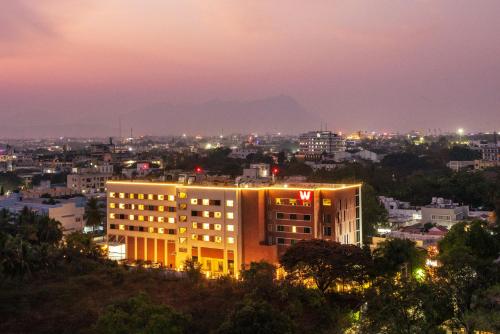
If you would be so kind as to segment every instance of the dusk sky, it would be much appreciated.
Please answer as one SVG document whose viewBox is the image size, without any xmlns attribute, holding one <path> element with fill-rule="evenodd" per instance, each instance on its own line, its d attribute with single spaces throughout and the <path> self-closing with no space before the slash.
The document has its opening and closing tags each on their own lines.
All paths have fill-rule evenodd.
<svg viewBox="0 0 500 334">
<path fill-rule="evenodd" d="M 44 121 L 65 124 L 69 122 L 108 123 L 117 117 L 157 104 L 201 104 L 211 100 L 251 101 L 284 94 L 295 99 L 306 111 L 325 122 L 335 131 L 368 130 L 397 131 L 438 129 L 453 130 L 463 126 L 466 130 L 500 131 L 500 0 L 376 0 L 251 1 L 171 0 L 0 0 L 0 117 L 0 130 L 11 135 L 18 127 L 23 131 Z M 138 125 L 145 134 L 155 119 L 148 118 Z M 174 125 L 176 131 L 189 131 L 189 124 Z M 33 135 L 46 134 L 33 129 Z"/>
</svg>

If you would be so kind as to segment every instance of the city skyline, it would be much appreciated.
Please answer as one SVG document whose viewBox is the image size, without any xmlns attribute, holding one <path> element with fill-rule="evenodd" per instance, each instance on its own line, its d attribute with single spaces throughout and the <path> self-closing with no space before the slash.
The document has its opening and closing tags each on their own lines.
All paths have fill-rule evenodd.
<svg viewBox="0 0 500 334">
<path fill-rule="evenodd" d="M 24 0 L 4 3 L 0 16 L 0 137 L 95 136 L 116 135 L 120 117 L 125 134 L 131 126 L 137 134 L 167 135 L 184 133 L 215 134 L 220 130 L 297 133 L 326 124 L 334 131 L 372 130 L 398 132 L 439 128 L 444 132 L 464 128 L 471 131 L 497 131 L 500 127 L 500 98 L 496 90 L 500 83 L 500 38 L 496 33 L 500 28 L 500 23 L 496 18 L 500 5 L 497 1 L 484 1 L 471 7 L 467 1 L 378 1 L 321 1 L 311 4 L 283 1 L 240 3 L 216 1 L 209 4 L 199 1 L 168 2 L 152 1 L 146 5 L 130 1 L 45 1 L 42 6 L 38 1 Z M 258 130 L 245 116 L 263 101 L 266 103 L 257 118 L 267 117 Z M 211 117 L 216 109 L 218 117 Z"/>
</svg>

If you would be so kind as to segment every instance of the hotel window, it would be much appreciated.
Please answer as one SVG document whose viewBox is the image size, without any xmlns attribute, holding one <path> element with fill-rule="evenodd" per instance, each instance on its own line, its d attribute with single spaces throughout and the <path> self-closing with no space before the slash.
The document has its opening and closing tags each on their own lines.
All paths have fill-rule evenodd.
<svg viewBox="0 0 500 334">
<path fill-rule="evenodd" d="M 168 223 L 172 224 L 175 223 L 175 218 L 173 217 L 168 217 Z"/>
<path fill-rule="evenodd" d="M 292 226 L 291 231 L 292 233 L 296 233 L 297 231 L 297 227 L 296 226 Z"/>
<path fill-rule="evenodd" d="M 192 224 L 192 228 L 195 229 L 199 228 L 198 227 L 198 223 L 197 222 L 193 222 Z"/>
<path fill-rule="evenodd" d="M 182 210 L 186 210 L 187 208 L 187 204 L 185 203 L 180 203 L 179 205 L 179 209 Z"/>
<path fill-rule="evenodd" d="M 297 220 L 297 214 L 290 214 L 289 217 L 290 220 Z"/>
<path fill-rule="evenodd" d="M 326 198 L 322 200 L 323 206 L 331 206 L 332 204 L 331 199 L 328 199 Z"/>
<path fill-rule="evenodd" d="M 115 198 L 116 196 L 117 195 L 113 192 L 110 192 L 109 195 L 110 198 Z"/>
<path fill-rule="evenodd" d="M 332 234 L 332 228 L 329 226 L 325 226 L 324 229 L 324 235 L 327 236 L 331 236 Z"/>
<path fill-rule="evenodd" d="M 188 238 L 182 237 L 180 238 L 179 239 L 179 243 L 182 244 L 186 243 L 187 239 Z"/>
<path fill-rule="evenodd" d="M 178 195 L 179 198 L 183 199 L 187 198 L 187 194 L 184 192 L 179 192 Z"/>
<path fill-rule="evenodd" d="M 304 221 L 311 221 L 311 215 L 304 215 L 303 218 Z"/>
<path fill-rule="evenodd" d="M 210 205 L 210 200 L 208 199 L 203 199 L 202 202 L 203 205 Z"/>
<path fill-rule="evenodd" d="M 110 203 L 109 206 L 111 208 L 115 208 L 115 203 Z"/>
<path fill-rule="evenodd" d="M 206 218 L 209 218 L 210 216 L 210 212 L 208 211 L 203 211 L 202 216 Z"/>
<path fill-rule="evenodd" d="M 119 230 L 125 230 L 125 225 L 121 224 L 119 226 Z"/>
<path fill-rule="evenodd" d="M 227 200 L 226 202 L 226 206 L 229 207 L 233 207 L 234 205 L 234 201 L 232 200 Z"/>
<path fill-rule="evenodd" d="M 279 219 L 284 219 L 284 213 L 278 212 L 276 214 L 276 218 Z"/>
<path fill-rule="evenodd" d="M 129 199 L 134 199 L 134 197 L 135 197 L 133 193 L 130 193 L 129 195 Z"/>
<path fill-rule="evenodd" d="M 310 207 L 311 206 L 311 202 L 307 201 L 303 201 L 302 206 Z"/>
<path fill-rule="evenodd" d="M 125 199 L 125 193 L 119 193 L 119 198 L 123 199 L 124 197 Z"/>
<path fill-rule="evenodd" d="M 168 201 L 174 201 L 175 200 L 175 196 L 173 195 L 168 195 Z"/>
<path fill-rule="evenodd" d="M 158 217 L 158 222 L 163 223 L 164 221 L 164 217 Z"/>
<path fill-rule="evenodd" d="M 208 235 L 203 235 L 203 241 L 210 241 L 210 236 Z"/>
<path fill-rule="evenodd" d="M 163 212 L 164 211 L 164 207 L 165 206 L 162 205 L 158 206 L 158 210 L 159 212 Z"/>
<path fill-rule="evenodd" d="M 283 238 L 276 238 L 277 244 L 278 244 L 282 245 L 285 244 L 285 239 Z"/>
<path fill-rule="evenodd" d="M 228 225 L 227 226 L 227 231 L 231 231 L 230 232 L 234 231 L 234 225 L 230 225 L 232 224 Z"/>
<path fill-rule="evenodd" d="M 198 203 L 198 199 L 194 198 L 193 197 L 190 201 L 191 204 L 193 205 L 197 205 Z"/>
<path fill-rule="evenodd" d="M 138 194 L 138 199 L 144 199 L 145 197 L 145 195 L 143 194 Z"/>
<path fill-rule="evenodd" d="M 155 231 L 154 227 L 149 227 L 148 230 L 149 233 L 154 233 L 154 229 Z"/>
<path fill-rule="evenodd" d="M 136 209 L 136 205 L 135 204 L 131 204 L 131 209 L 134 210 Z"/>
<path fill-rule="evenodd" d="M 214 217 L 217 218 L 221 218 L 222 217 L 222 213 L 220 212 L 216 212 L 218 211 L 214 212 Z"/>
<path fill-rule="evenodd" d="M 181 222 L 186 222 L 187 220 L 187 216 L 183 215 L 179 216 L 180 223 Z"/>
<path fill-rule="evenodd" d="M 148 218 L 149 222 L 154 222 L 154 218 L 156 217 L 153 216 L 149 216 Z"/>
<path fill-rule="evenodd" d="M 143 215 L 139 215 L 138 218 L 139 221 L 144 221 L 144 216 Z"/>
<path fill-rule="evenodd" d="M 154 199 L 154 195 L 152 194 L 148 194 L 148 200 L 153 200 Z"/>
<path fill-rule="evenodd" d="M 164 228 L 158 228 L 158 233 L 160 234 L 164 234 L 165 230 Z"/>
<path fill-rule="evenodd" d="M 304 233 L 309 234 L 311 233 L 311 228 L 309 227 L 304 227 L 303 229 Z"/>
<path fill-rule="evenodd" d="M 198 240 L 198 238 L 197 234 L 192 234 L 191 237 L 192 240 Z"/>
<path fill-rule="evenodd" d="M 279 232 L 283 232 L 285 231 L 285 227 L 282 225 L 277 225 L 277 231 Z"/>
<path fill-rule="evenodd" d="M 114 213 L 110 213 L 109 216 L 110 219 L 115 219 L 115 214 Z"/>
<path fill-rule="evenodd" d="M 210 229 L 210 224 L 208 223 L 203 223 L 203 229 L 207 230 Z"/>
<path fill-rule="evenodd" d="M 226 218 L 229 219 L 234 219 L 234 213 L 232 212 L 227 212 L 226 214 Z"/>
<path fill-rule="evenodd" d="M 158 200 L 164 200 L 164 195 L 158 195 Z"/>
<path fill-rule="evenodd" d="M 220 225 L 222 224 L 215 224 L 214 227 L 215 230 L 220 231 L 222 226 Z"/>
<path fill-rule="evenodd" d="M 184 234 L 187 230 L 188 229 L 184 227 L 180 227 L 179 229 L 179 233 L 182 234 Z"/>
<path fill-rule="evenodd" d="M 140 204 L 138 205 L 138 209 L 142 211 L 143 209 L 144 211 L 144 205 Z"/>
<path fill-rule="evenodd" d="M 296 206 L 297 204 L 297 200 L 295 199 L 289 199 L 289 205 Z"/>
<path fill-rule="evenodd" d="M 221 243 L 222 241 L 222 237 L 220 236 L 215 236 L 215 242 L 217 243 Z"/>
<path fill-rule="evenodd" d="M 233 238 L 235 237 L 228 237 L 227 240 L 228 244 L 234 244 L 235 239 Z"/>
<path fill-rule="evenodd" d="M 119 203 L 119 209 L 125 209 L 125 204 L 123 203 Z"/>
<path fill-rule="evenodd" d="M 283 200 L 280 198 L 276 198 L 275 200 L 275 204 L 278 205 L 283 205 Z"/>
</svg>

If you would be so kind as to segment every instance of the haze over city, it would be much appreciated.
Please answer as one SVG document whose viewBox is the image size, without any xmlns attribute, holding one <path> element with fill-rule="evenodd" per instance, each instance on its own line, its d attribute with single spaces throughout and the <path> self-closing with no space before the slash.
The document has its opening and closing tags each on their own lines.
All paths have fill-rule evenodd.
<svg viewBox="0 0 500 334">
<path fill-rule="evenodd" d="M 500 2 L 492 0 L 478 1 L 472 6 L 466 0 L 420 1 L 317 1 L 306 4 L 300 1 L 149 1 L 146 7 L 143 2 L 126 0 L 114 1 L 45 1 L 3 1 L 0 16 L 0 137 L 29 137 L 59 135 L 117 135 L 119 117 L 125 130 L 131 127 L 139 134 L 217 133 L 221 131 L 270 131 L 295 132 L 326 124 L 334 131 L 374 130 L 389 131 L 425 130 L 436 128 L 448 131 L 463 127 L 471 131 L 491 131 L 500 129 L 500 69 L 498 62 L 500 55 Z M 266 121 L 256 126 L 247 113 L 254 111 L 257 104 Z M 209 124 L 195 120 L 213 119 Z"/>
</svg>

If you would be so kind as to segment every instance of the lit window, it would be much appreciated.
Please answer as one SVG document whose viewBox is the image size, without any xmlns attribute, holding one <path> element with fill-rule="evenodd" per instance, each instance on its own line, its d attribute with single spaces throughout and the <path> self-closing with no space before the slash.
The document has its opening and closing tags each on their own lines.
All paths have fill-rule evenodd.
<svg viewBox="0 0 500 334">
<path fill-rule="evenodd" d="M 158 217 L 158 222 L 163 223 L 164 221 L 164 217 Z"/>
<path fill-rule="evenodd" d="M 179 192 L 178 195 L 179 198 L 183 199 L 187 198 L 187 194 L 184 192 Z"/>
<path fill-rule="evenodd" d="M 138 199 L 144 199 L 144 194 L 138 194 Z"/>
<path fill-rule="evenodd" d="M 179 205 L 179 209 L 182 210 L 186 210 L 187 208 L 187 204 L 185 203 L 180 203 Z"/>
<path fill-rule="evenodd" d="M 179 232 L 180 234 L 184 234 L 187 230 L 185 227 L 181 227 L 180 229 L 179 227 Z"/>
<path fill-rule="evenodd" d="M 168 195 L 168 200 L 170 201 L 174 201 L 175 200 L 175 196 L 173 195 Z"/>
<path fill-rule="evenodd" d="M 165 230 L 164 228 L 158 228 L 158 233 L 160 234 L 164 234 Z"/>
<path fill-rule="evenodd" d="M 228 244 L 234 244 L 235 239 L 233 238 L 235 237 L 228 237 L 227 240 Z"/>
<path fill-rule="evenodd" d="M 125 230 L 125 225 L 121 224 L 119 226 L 119 230 Z"/>
<path fill-rule="evenodd" d="M 149 216 L 148 218 L 149 222 L 154 222 L 154 216 Z"/>
<path fill-rule="evenodd" d="M 114 213 L 110 213 L 109 216 L 110 219 L 114 219 L 115 218 L 115 214 Z"/>
<path fill-rule="evenodd" d="M 158 200 L 164 200 L 164 195 L 158 195 Z"/>
<path fill-rule="evenodd" d="M 207 230 L 210 229 L 210 224 L 208 223 L 203 223 L 203 229 Z"/>
<path fill-rule="evenodd" d="M 198 199 L 194 198 L 193 197 L 190 201 L 191 204 L 193 205 L 197 205 L 198 203 Z"/>
<path fill-rule="evenodd" d="M 197 240 L 198 238 L 197 234 L 192 234 L 191 237 L 192 240 Z"/>
<path fill-rule="evenodd" d="M 130 193 L 129 196 L 130 199 L 134 199 L 134 194 L 132 193 Z"/>
<path fill-rule="evenodd" d="M 210 217 L 210 212 L 208 211 L 203 211 L 203 217 L 207 218 Z"/>
<path fill-rule="evenodd" d="M 289 199 L 289 205 L 296 206 L 297 204 L 297 200 L 295 199 Z"/>
<path fill-rule="evenodd" d="M 226 218 L 229 219 L 234 219 L 234 213 L 232 212 L 227 212 L 226 214 Z"/>
<path fill-rule="evenodd" d="M 278 198 L 275 199 L 275 204 L 278 205 L 282 205 L 283 204 L 282 199 Z"/>
<path fill-rule="evenodd" d="M 332 202 L 331 203 L 331 199 L 325 199 L 327 198 L 323 199 L 322 204 L 323 202 L 323 206 L 331 206 Z"/>
<path fill-rule="evenodd" d="M 134 210 L 136 209 L 136 205 L 135 204 L 131 204 L 131 209 Z"/>
<path fill-rule="evenodd" d="M 210 200 L 208 199 L 203 199 L 202 202 L 203 205 L 209 205 L 210 204 Z"/>
<path fill-rule="evenodd" d="M 227 225 L 227 231 L 231 231 L 230 232 L 234 231 L 234 225 Z"/>
<path fill-rule="evenodd" d="M 292 226 L 292 233 L 296 233 L 297 231 L 297 230 L 296 226 Z"/>
<path fill-rule="evenodd" d="M 115 208 L 115 203 L 110 203 L 109 206 L 111 208 Z"/>
<path fill-rule="evenodd" d="M 144 205 L 143 204 L 139 204 L 138 207 L 139 210 L 144 210 Z"/>
<path fill-rule="evenodd" d="M 187 239 L 188 238 L 182 237 L 180 238 L 179 239 L 179 243 L 182 244 L 186 243 Z"/>
<path fill-rule="evenodd" d="M 123 193 L 119 193 L 119 198 L 123 199 L 124 197 L 125 199 L 125 194 Z"/>
<path fill-rule="evenodd" d="M 114 192 L 110 192 L 109 195 L 109 197 L 114 198 L 116 197 L 116 194 Z"/>
<path fill-rule="evenodd" d="M 165 206 L 162 205 L 158 206 L 158 210 L 159 212 L 163 212 L 164 211 L 164 207 Z"/>
<path fill-rule="evenodd" d="M 148 198 L 149 200 L 153 200 L 154 199 L 154 195 L 152 194 L 148 194 Z"/>
<path fill-rule="evenodd" d="M 183 215 L 182 214 L 179 218 L 180 221 L 182 222 L 186 222 L 187 220 L 187 216 Z"/>
<path fill-rule="evenodd" d="M 226 202 L 226 206 L 231 207 L 235 206 L 234 205 L 234 201 L 232 200 L 227 200 Z"/>
<path fill-rule="evenodd" d="M 220 231 L 222 226 L 220 225 L 222 224 L 215 224 L 214 226 L 215 230 Z"/>
<path fill-rule="evenodd" d="M 220 236 L 215 236 L 215 242 L 217 243 L 221 243 L 222 241 L 222 237 Z"/>
<path fill-rule="evenodd" d="M 204 235 L 203 237 L 203 241 L 210 241 L 210 236 L 208 235 Z"/>
<path fill-rule="evenodd" d="M 139 221 L 144 221 L 144 216 L 143 215 L 139 215 L 138 217 Z"/>
<path fill-rule="evenodd" d="M 192 225 L 193 229 L 197 229 L 198 227 L 197 226 L 197 222 L 193 222 Z"/>
<path fill-rule="evenodd" d="M 217 218 L 221 218 L 222 217 L 222 213 L 220 212 L 214 212 L 214 217 Z"/>
<path fill-rule="evenodd" d="M 154 233 L 154 227 L 149 227 L 148 230 L 149 233 Z"/>
<path fill-rule="evenodd" d="M 125 209 L 125 204 L 123 203 L 119 203 L 119 208 L 121 209 Z"/>
</svg>

